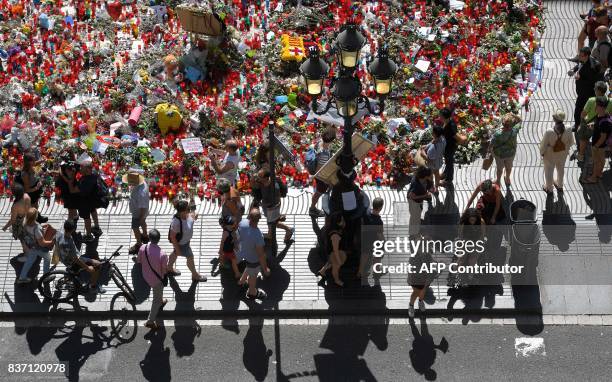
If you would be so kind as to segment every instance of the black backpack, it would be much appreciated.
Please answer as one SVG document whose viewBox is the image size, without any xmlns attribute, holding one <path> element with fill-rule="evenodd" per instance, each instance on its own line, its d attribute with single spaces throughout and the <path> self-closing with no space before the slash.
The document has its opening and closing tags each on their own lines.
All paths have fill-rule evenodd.
<svg viewBox="0 0 612 382">
<path fill-rule="evenodd" d="M 182 221 L 178 215 L 178 214 L 173 216 L 173 219 L 178 219 L 180 224 L 180 232 L 176 233 L 176 240 L 178 244 L 182 238 L 183 230 Z M 168 232 L 168 241 L 172 243 L 171 236 L 171 231 L 172 221 L 171 223 Z"/>
<path fill-rule="evenodd" d="M 97 206 L 98 208 L 102 208 L 106 209 L 109 205 L 110 200 L 108 195 L 109 193 L 108 187 L 101 177 L 102 176 L 97 176 L 96 198 L 98 203 Z"/>
</svg>

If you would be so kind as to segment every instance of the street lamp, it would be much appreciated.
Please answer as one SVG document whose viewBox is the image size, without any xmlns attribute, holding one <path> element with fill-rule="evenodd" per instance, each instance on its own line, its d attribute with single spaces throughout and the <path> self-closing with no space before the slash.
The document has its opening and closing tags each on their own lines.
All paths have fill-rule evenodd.
<svg viewBox="0 0 612 382">
<path fill-rule="evenodd" d="M 376 93 L 380 96 L 383 97 L 387 96 L 390 92 L 392 79 L 394 75 L 397 71 L 398 67 L 393 61 L 388 58 L 388 49 L 383 45 L 379 50 L 377 58 L 369 65 L 368 69 L 374 80 Z"/>
<path fill-rule="evenodd" d="M 300 71 L 303 75 L 306 86 L 307 93 L 313 97 L 317 97 L 322 94 L 323 86 L 323 82 L 329 71 L 329 65 L 319 58 L 319 49 L 316 46 L 309 49 L 309 57 L 300 67 Z"/>
<path fill-rule="evenodd" d="M 331 93 L 326 106 L 319 112 L 318 98 L 324 93 L 324 82 L 330 67 L 320 58 L 318 48 L 314 47 L 309 50 L 309 57 L 300 67 L 300 71 L 304 79 L 306 91 L 312 98 L 311 109 L 316 115 L 322 115 L 326 113 L 334 106 L 340 116 L 344 119 L 343 140 L 344 145 L 343 150 L 337 161 L 343 176 L 349 178 L 355 174 L 353 169 L 357 162 L 352 151 L 352 137 L 354 130 L 352 119 L 357 115 L 359 109 L 366 109 L 370 114 L 379 115 L 384 112 L 384 101 L 390 92 L 392 79 L 398 67 L 388 56 L 388 51 L 384 46 L 379 50 L 378 57 L 369 65 L 368 69 L 374 81 L 374 87 L 379 99 L 378 106 L 374 107 L 366 96 L 362 95 L 362 83 L 355 73 L 358 66 L 360 49 L 365 45 L 366 40 L 359 31 L 357 25 L 349 24 L 342 28 L 335 41 L 334 48 L 338 54 L 339 69 L 336 76 L 331 79 Z"/>
<path fill-rule="evenodd" d="M 336 46 L 339 51 L 341 65 L 346 68 L 355 68 L 357 65 L 361 48 L 365 45 L 366 40 L 361 33 L 357 30 L 357 26 L 353 24 L 347 24 L 338 35 L 336 41 Z"/>
</svg>

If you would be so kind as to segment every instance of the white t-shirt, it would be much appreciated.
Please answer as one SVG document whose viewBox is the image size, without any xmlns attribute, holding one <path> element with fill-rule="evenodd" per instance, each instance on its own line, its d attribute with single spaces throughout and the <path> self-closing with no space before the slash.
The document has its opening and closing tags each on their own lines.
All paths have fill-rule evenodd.
<svg viewBox="0 0 612 382">
<path fill-rule="evenodd" d="M 182 236 L 178 243 L 180 245 L 184 245 L 189 243 L 193 235 L 193 230 L 194 222 L 193 217 L 189 216 L 186 220 L 179 219 L 175 217 L 172 217 L 171 230 L 176 233 L 181 233 L 181 223 L 182 225 Z"/>
<path fill-rule="evenodd" d="M 236 154 L 232 156 L 227 152 L 223 160 L 220 164 L 220 168 L 225 167 L 226 163 L 233 163 L 233 168 L 223 173 L 218 174 L 218 178 L 223 178 L 229 181 L 231 185 L 235 185 L 238 173 L 238 166 L 240 162 L 240 155 Z"/>
<path fill-rule="evenodd" d="M 138 214 L 140 209 L 149 209 L 149 204 L 150 198 L 148 185 L 144 182 L 143 184 L 133 187 L 130 195 L 129 208 L 131 214 Z"/>
</svg>

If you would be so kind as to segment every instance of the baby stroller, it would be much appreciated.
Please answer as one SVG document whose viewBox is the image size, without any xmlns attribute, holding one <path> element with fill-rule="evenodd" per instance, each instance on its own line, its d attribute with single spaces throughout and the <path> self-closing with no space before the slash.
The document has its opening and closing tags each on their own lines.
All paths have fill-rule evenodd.
<svg viewBox="0 0 612 382">
<path fill-rule="evenodd" d="M 519 199 L 510 205 L 510 239 L 511 253 L 509 261 L 509 265 L 524 266 L 522 273 L 512 274 L 512 284 L 525 284 L 533 282 L 536 277 L 536 270 L 538 263 L 538 258 L 541 236 L 540 229 L 537 220 L 537 207 L 531 202 L 523 199 Z"/>
</svg>

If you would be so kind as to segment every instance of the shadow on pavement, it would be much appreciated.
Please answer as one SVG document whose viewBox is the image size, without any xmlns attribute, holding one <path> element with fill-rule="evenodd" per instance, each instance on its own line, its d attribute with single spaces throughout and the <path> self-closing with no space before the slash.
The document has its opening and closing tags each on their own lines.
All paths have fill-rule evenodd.
<svg viewBox="0 0 612 382">
<path fill-rule="evenodd" d="M 139 364 L 143 377 L 148 381 L 171 381 L 170 348 L 164 345 L 166 334 L 166 328 L 162 325 L 158 330 L 148 333 L 144 338 L 149 341 L 150 345 L 144 359 Z"/>
<path fill-rule="evenodd" d="M 562 193 L 558 193 L 558 200 L 554 202 L 554 196 L 551 192 L 546 199 L 546 204 L 542 219 L 542 229 L 547 240 L 551 244 L 556 246 L 561 252 L 565 252 L 569 250 L 570 244 L 574 242 L 576 238 L 576 223 L 572 218 L 570 209 L 565 200 Z"/>
<path fill-rule="evenodd" d="M 175 294 L 176 307 L 174 311 L 181 315 L 174 320 L 175 331 L 171 336 L 177 356 L 180 357 L 190 356 L 194 354 L 195 348 L 194 342 L 196 337 L 200 337 L 202 330 L 200 326 L 195 319 L 192 313 L 196 311 L 195 306 L 195 293 L 198 282 L 192 282 L 187 292 L 183 292 L 178 283 L 174 277 L 169 277 L 169 283 Z"/>
<path fill-rule="evenodd" d="M 412 349 L 408 352 L 412 366 L 416 372 L 424 377 L 427 381 L 432 381 L 437 379 L 437 372 L 432 368 L 436 359 L 438 350 L 445 354 L 448 350 L 449 346 L 448 342 L 445 337 L 442 337 L 439 344 L 435 344 L 433 337 L 429 332 L 425 316 L 420 316 L 420 332 L 413 318 L 409 320 L 412 333 L 414 338 L 412 344 Z"/>
</svg>

